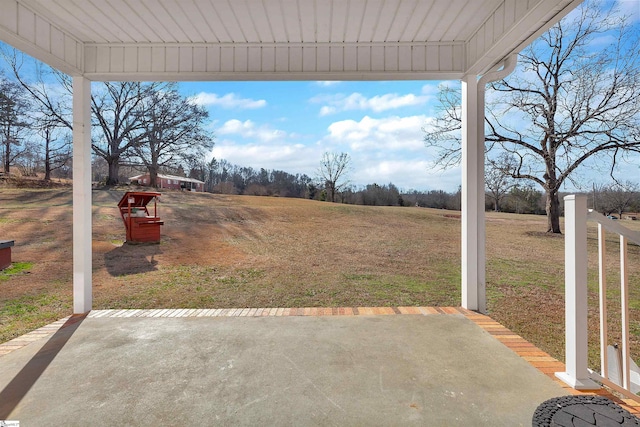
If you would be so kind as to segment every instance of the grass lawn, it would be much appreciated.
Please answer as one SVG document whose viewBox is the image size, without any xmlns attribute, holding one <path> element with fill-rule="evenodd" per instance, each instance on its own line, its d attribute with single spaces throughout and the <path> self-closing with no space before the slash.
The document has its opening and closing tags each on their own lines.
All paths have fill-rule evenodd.
<svg viewBox="0 0 640 427">
<path fill-rule="evenodd" d="M 180 308 L 390 306 L 460 306 L 460 217 L 458 212 L 416 208 L 350 206 L 298 199 L 163 192 L 158 209 L 164 223 L 160 245 L 123 245 L 124 228 L 116 206 L 123 192 L 119 190 L 93 190 L 93 272 L 94 308 Z M 0 273 L 0 343 L 72 313 L 71 191 L 66 189 L 34 190 L 0 189 L 0 239 L 15 239 L 13 268 Z M 545 234 L 546 218 L 539 216 L 487 213 L 487 290 L 489 315 L 559 359 L 564 358 L 564 237 Z M 632 351 L 637 361 L 640 354 L 640 247 L 629 245 Z M 590 338 L 596 344 L 598 337 L 596 240 L 594 227 L 589 229 L 590 271 Z M 614 316 L 619 311 L 617 239 L 610 235 L 609 256 L 612 340 L 618 340 L 620 323 Z M 596 347 L 590 355 L 593 368 L 599 366 Z M 640 221 L 623 221 L 629 228 L 640 229 Z"/>
</svg>

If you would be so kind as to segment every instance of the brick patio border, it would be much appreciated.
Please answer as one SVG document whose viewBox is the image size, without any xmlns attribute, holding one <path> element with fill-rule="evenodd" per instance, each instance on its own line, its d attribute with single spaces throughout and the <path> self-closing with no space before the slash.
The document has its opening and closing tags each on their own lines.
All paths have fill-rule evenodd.
<svg viewBox="0 0 640 427">
<path fill-rule="evenodd" d="M 214 309 L 125 309 L 93 310 L 87 315 L 75 315 L 64 318 L 0 345 L 0 357 L 40 339 L 50 337 L 59 330 L 85 318 L 136 317 L 146 318 L 155 317 L 173 318 L 182 317 L 229 317 L 336 316 L 406 315 L 463 315 L 473 322 L 541 372 L 563 387 L 567 394 L 580 395 L 600 395 L 610 399 L 636 416 L 640 416 L 640 402 L 630 399 L 617 397 L 605 388 L 594 391 L 576 391 L 555 377 L 555 372 L 565 372 L 565 365 L 497 322 L 490 317 L 459 307 L 341 307 L 335 308 L 305 307 L 303 308 L 236 308 Z"/>
<path fill-rule="evenodd" d="M 610 392 L 607 388 L 603 388 L 593 391 L 582 391 L 576 390 L 570 387 L 555 376 L 555 372 L 562 372 L 566 371 L 565 364 L 559 361 L 494 320 L 487 316 L 460 308 L 459 309 L 464 315 L 541 372 L 563 387 L 567 394 L 578 395 L 598 395 L 606 397 L 613 401 L 631 413 L 636 416 L 640 416 L 640 402 L 629 398 L 620 398 Z"/>
</svg>

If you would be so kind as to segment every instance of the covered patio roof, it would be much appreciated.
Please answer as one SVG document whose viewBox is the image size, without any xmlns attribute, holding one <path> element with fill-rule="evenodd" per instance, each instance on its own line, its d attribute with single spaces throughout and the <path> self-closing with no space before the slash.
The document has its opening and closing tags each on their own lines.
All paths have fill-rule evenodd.
<svg viewBox="0 0 640 427">
<path fill-rule="evenodd" d="M 81 75 L 91 80 L 298 80 L 346 79 L 363 80 L 406 79 L 460 79 L 467 74 L 482 75 L 510 54 L 518 52 L 580 2 L 576 0 L 244 0 L 107 0 L 98 2 L 71 0 L 0 0 L 0 38 L 36 58 L 73 76 Z"/>
</svg>

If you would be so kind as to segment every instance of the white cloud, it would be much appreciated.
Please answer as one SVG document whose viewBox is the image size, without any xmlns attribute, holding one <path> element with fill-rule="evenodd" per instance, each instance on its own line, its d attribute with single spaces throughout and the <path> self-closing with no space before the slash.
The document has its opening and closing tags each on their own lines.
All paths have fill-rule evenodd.
<svg viewBox="0 0 640 427">
<path fill-rule="evenodd" d="M 352 151 L 359 151 L 377 149 L 388 151 L 400 150 L 416 152 L 425 150 L 423 139 L 424 135 L 422 128 L 428 124 L 430 119 L 423 115 L 400 117 L 395 116 L 377 119 L 366 116 L 359 121 L 345 120 L 332 123 L 328 128 L 329 133 L 326 139 L 330 144 L 344 144 L 349 146 Z"/>
<path fill-rule="evenodd" d="M 318 166 L 323 150 L 318 144 L 306 144 L 305 136 L 294 131 L 290 132 L 275 128 L 265 123 L 257 123 L 251 120 L 240 121 L 234 118 L 223 123 L 215 132 L 218 138 L 211 154 L 218 159 L 224 159 L 234 164 L 247 167 L 283 170 L 289 173 L 305 173 L 313 177 Z"/>
<path fill-rule="evenodd" d="M 353 163 L 351 182 L 358 186 L 374 183 L 383 184 L 392 183 L 404 190 L 415 189 L 421 190 L 440 189 L 451 192 L 456 191 L 461 181 L 460 167 L 443 170 L 433 163 L 434 154 L 423 143 L 424 133 L 422 129 L 430 126 L 431 119 L 425 115 L 403 117 L 390 117 L 377 119 L 366 116 L 359 121 L 345 120 L 332 123 L 328 128 L 328 133 L 320 144 L 327 148 L 323 151 L 349 152 Z"/>
<path fill-rule="evenodd" d="M 211 153 L 218 159 L 224 159 L 232 163 L 256 169 L 264 168 L 281 170 L 291 173 L 305 173 L 313 178 L 323 152 L 319 146 L 308 146 L 294 142 L 280 142 L 269 144 L 254 143 L 246 144 L 241 144 L 229 139 L 218 141 Z"/>
<path fill-rule="evenodd" d="M 237 135 L 247 139 L 254 139 L 260 142 L 270 142 L 287 138 L 287 132 L 278 129 L 274 129 L 267 125 L 256 125 L 252 120 L 241 121 L 236 119 L 232 119 L 227 121 L 219 128 L 215 130 L 216 134 L 221 135 Z"/>
<path fill-rule="evenodd" d="M 326 106 L 322 106 L 320 110 L 320 116 L 324 116 L 328 115 L 333 114 L 337 111 L 335 107 Z"/>
<path fill-rule="evenodd" d="M 334 86 L 341 83 L 341 81 L 317 81 L 316 84 L 323 87 L 327 87 Z"/>
<path fill-rule="evenodd" d="M 247 98 L 242 98 L 233 93 L 229 93 L 222 96 L 213 93 L 202 92 L 193 97 L 193 100 L 196 104 L 204 106 L 216 106 L 227 109 L 256 109 L 265 107 L 268 103 L 264 100 L 255 100 Z"/>
<path fill-rule="evenodd" d="M 398 108 L 426 104 L 429 97 L 424 95 L 413 95 L 415 94 L 400 95 L 393 93 L 378 95 L 368 98 L 357 92 L 347 96 L 340 94 L 316 99 L 323 100 L 328 104 L 320 107 L 320 115 L 323 116 L 343 111 L 366 110 L 370 110 L 377 113 Z"/>
<path fill-rule="evenodd" d="M 336 121 L 327 126 L 323 135 L 297 134 L 292 128 L 274 127 L 273 122 L 267 123 L 257 121 L 232 119 L 220 123 L 215 132 L 218 137 L 212 155 L 219 159 L 225 159 L 232 163 L 257 169 L 261 168 L 282 170 L 292 173 L 303 173 L 315 178 L 323 152 L 348 152 L 352 158 L 351 183 L 358 188 L 375 182 L 381 185 L 391 182 L 403 190 L 413 189 L 422 190 L 441 189 L 452 192 L 457 191 L 461 177 L 459 167 L 443 171 L 433 165 L 433 156 L 424 145 L 422 128 L 430 126 L 431 119 L 426 115 L 396 116 L 377 118 L 366 116 L 358 120 L 346 120 Z"/>
<path fill-rule="evenodd" d="M 619 9 L 622 16 L 628 16 L 631 22 L 634 23 L 640 21 L 640 1 L 636 0 L 617 0 L 617 5 Z"/>
<path fill-rule="evenodd" d="M 431 85 L 425 85 L 421 94 L 409 94 L 401 95 L 393 93 L 389 94 L 377 95 L 369 98 L 357 92 L 349 95 L 342 94 L 328 95 L 323 95 L 312 98 L 310 102 L 325 104 L 321 108 L 319 114 L 323 116 L 345 111 L 366 110 L 370 110 L 377 113 L 394 109 L 413 106 L 425 105 L 432 97 Z"/>
<path fill-rule="evenodd" d="M 351 181 L 362 183 L 375 183 L 382 185 L 392 183 L 401 189 L 407 191 L 412 189 L 423 190 L 441 189 L 450 192 L 455 192 L 461 182 L 461 172 L 459 167 L 453 168 L 443 171 L 434 166 L 432 162 L 425 159 L 397 158 L 389 160 L 377 161 L 363 157 L 355 157 L 354 162 L 354 170 Z"/>
</svg>

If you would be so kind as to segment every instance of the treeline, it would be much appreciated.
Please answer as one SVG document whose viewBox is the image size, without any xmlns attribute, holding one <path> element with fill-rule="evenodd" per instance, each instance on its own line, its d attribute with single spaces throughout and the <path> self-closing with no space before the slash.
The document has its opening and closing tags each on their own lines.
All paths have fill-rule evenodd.
<svg viewBox="0 0 640 427">
<path fill-rule="evenodd" d="M 304 174 L 294 174 L 280 170 L 256 169 L 231 163 L 223 159 L 213 159 L 207 162 L 195 158 L 176 168 L 162 168 L 161 173 L 194 178 L 205 182 L 205 191 L 220 194 L 286 197 L 311 199 L 321 201 L 328 201 L 328 187 L 321 179 Z M 402 192 L 394 183 L 380 185 L 376 183 L 360 187 L 346 186 L 336 193 L 336 203 L 376 206 L 410 206 L 461 211 L 461 188 L 454 192 L 439 190 Z M 640 186 L 629 181 L 625 183 L 615 183 L 604 185 L 594 185 L 593 190 L 587 193 L 589 207 L 607 215 L 612 214 L 622 217 L 625 212 L 640 212 Z M 543 192 L 537 190 L 532 186 L 512 185 L 509 190 L 500 193 L 496 203 L 496 193 L 487 189 L 485 196 L 485 210 L 511 213 L 544 215 L 546 198 Z M 103 181 L 106 175 L 108 167 L 100 158 L 93 165 L 94 181 Z M 142 170 L 138 168 L 124 167 L 120 170 L 126 175 L 120 177 L 123 182 L 127 176 L 139 174 Z"/>
<path fill-rule="evenodd" d="M 574 192 L 570 194 L 586 194 L 588 207 L 606 215 L 615 215 L 619 218 L 623 218 L 626 212 L 640 213 L 640 186 L 635 183 L 628 181 L 624 183 L 614 183 L 599 185 L 594 185 L 592 190 L 588 192 Z M 508 213 L 546 215 L 545 205 L 546 201 L 545 194 L 531 186 L 522 186 L 516 185 L 500 196 L 499 203 L 495 202 L 495 194 L 488 190 L 485 195 L 485 211 L 498 211 Z M 413 192 L 402 195 L 405 205 L 413 205 L 423 207 L 442 209 L 461 210 L 461 191 L 450 193 L 439 190 L 434 190 L 427 192 Z M 561 202 L 561 214 L 564 215 L 564 204 Z M 560 193 L 560 200 L 566 195 L 571 193 Z"/>
<path fill-rule="evenodd" d="M 185 175 L 205 182 L 205 191 L 220 194 L 291 197 L 328 201 L 328 186 L 317 178 L 313 178 L 305 174 L 293 174 L 279 170 L 256 169 L 231 163 L 223 159 L 214 159 L 209 162 L 188 165 L 189 173 Z M 450 192 L 439 190 L 402 192 L 394 183 L 382 184 L 373 183 L 362 187 L 348 186 L 336 193 L 336 203 L 376 206 L 414 206 L 440 209 L 461 210 L 461 190 Z M 515 187 L 501 199 L 501 210 L 505 212 L 540 214 L 545 214 L 544 194 L 529 187 L 523 188 Z M 486 204 L 487 210 L 491 210 L 494 204 L 487 193 Z M 167 171 L 173 174 L 180 174 L 182 170 L 178 171 Z"/>
<path fill-rule="evenodd" d="M 189 177 L 205 181 L 205 191 L 222 194 L 234 194 L 264 196 L 272 196 L 302 198 L 314 198 L 317 191 L 312 178 L 304 174 L 293 174 L 279 170 L 256 169 L 249 167 L 232 164 L 224 159 L 218 160 L 214 158 L 208 162 L 195 162 L 189 165 Z"/>
<path fill-rule="evenodd" d="M 189 172 L 186 176 L 200 180 L 205 182 L 205 191 L 213 193 L 222 194 L 289 197 L 311 199 L 321 201 L 328 201 L 329 186 L 317 178 L 313 178 L 305 174 L 293 174 L 279 170 L 256 169 L 249 167 L 233 164 L 223 159 L 213 159 L 206 163 L 192 164 L 188 165 Z M 348 186 L 336 193 L 336 203 L 378 206 L 412 206 L 416 205 L 414 194 L 423 194 L 423 199 L 431 200 L 429 195 L 437 193 L 448 194 L 444 192 L 414 193 L 407 195 L 401 193 L 397 186 L 392 183 L 381 185 L 373 183 L 360 188 L 353 186 Z M 167 171 L 177 175 L 181 171 Z M 449 209 L 456 209 L 455 205 L 450 205 Z M 428 206 L 424 202 L 421 206 Z M 457 204 L 459 207 L 459 195 Z"/>
<path fill-rule="evenodd" d="M 545 214 L 545 198 L 543 193 L 531 187 L 514 187 L 501 198 L 500 211 L 504 212 L 526 214 Z M 402 195 L 406 205 L 433 208 L 438 209 L 461 210 L 461 190 L 460 188 L 455 192 L 447 192 L 440 190 L 433 190 L 426 192 L 421 192 L 415 191 Z M 485 193 L 485 210 L 488 211 L 494 210 L 494 202 L 490 192 Z"/>
</svg>

